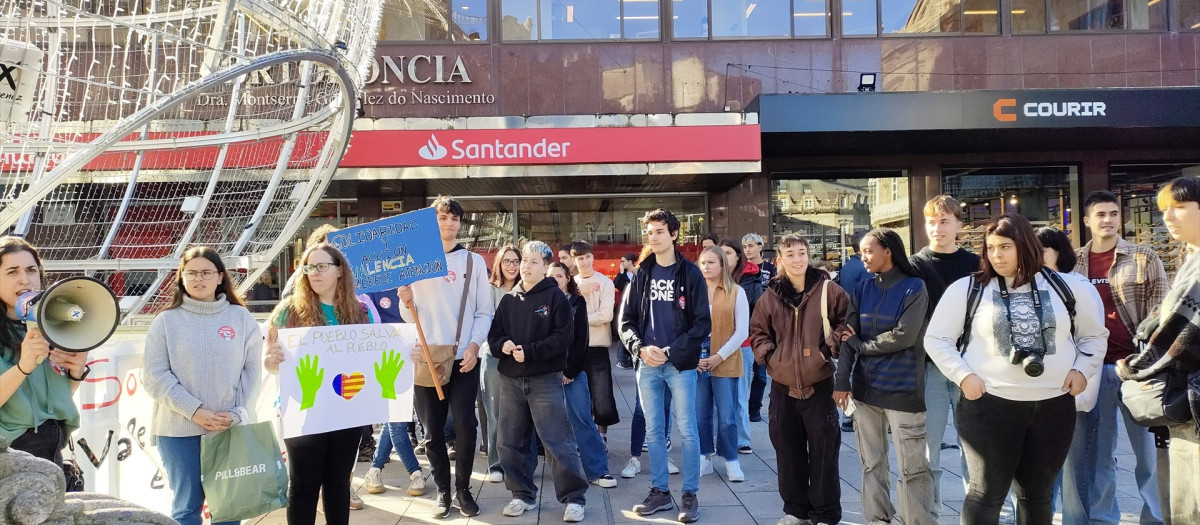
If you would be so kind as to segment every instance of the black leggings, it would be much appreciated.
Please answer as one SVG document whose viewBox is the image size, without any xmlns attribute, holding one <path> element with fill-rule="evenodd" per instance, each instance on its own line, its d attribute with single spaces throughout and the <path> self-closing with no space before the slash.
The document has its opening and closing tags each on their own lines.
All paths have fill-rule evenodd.
<svg viewBox="0 0 1200 525">
<path fill-rule="evenodd" d="M 962 398 L 956 408 L 956 423 L 970 475 L 970 484 L 962 509 L 962 523 L 982 525 L 998 523 L 1002 505 L 1011 486 L 1018 500 L 1018 523 L 1025 525 L 1051 525 L 1053 518 L 1051 506 L 1054 483 L 1066 459 L 1073 436 L 1075 421 L 1075 399 L 1067 394 L 1041 401 L 1012 401 L 985 393 L 980 399 L 972 401 Z"/>
<path fill-rule="evenodd" d="M 340 430 L 285 439 L 290 477 L 289 502 L 286 513 L 288 525 L 312 525 L 315 521 L 318 496 L 323 493 L 325 520 L 328 525 L 347 525 L 349 520 L 350 476 L 354 467 L 363 433 L 362 427 L 358 426 Z"/>
<path fill-rule="evenodd" d="M 605 427 L 617 424 L 620 420 L 617 409 L 613 389 L 612 369 L 608 347 L 589 347 L 585 362 L 589 391 L 592 402 L 592 410 L 594 421 L 596 425 Z"/>
</svg>

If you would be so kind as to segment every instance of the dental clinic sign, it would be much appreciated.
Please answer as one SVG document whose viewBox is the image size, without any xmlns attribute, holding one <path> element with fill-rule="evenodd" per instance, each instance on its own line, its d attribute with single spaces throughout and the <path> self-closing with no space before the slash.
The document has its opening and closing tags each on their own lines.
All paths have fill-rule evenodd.
<svg viewBox="0 0 1200 525">
<path fill-rule="evenodd" d="M 729 125 L 725 126 L 691 126 L 466 130 L 388 130 L 356 132 L 352 137 L 349 149 L 339 166 L 345 168 L 372 167 L 495 165 L 584 164 L 727 161 L 761 161 L 761 133 L 758 125 Z"/>
</svg>

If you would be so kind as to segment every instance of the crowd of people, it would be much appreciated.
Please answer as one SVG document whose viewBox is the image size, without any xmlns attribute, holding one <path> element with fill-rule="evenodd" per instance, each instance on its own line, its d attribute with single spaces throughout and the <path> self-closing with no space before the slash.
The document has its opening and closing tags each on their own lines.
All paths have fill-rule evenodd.
<svg viewBox="0 0 1200 525">
<path fill-rule="evenodd" d="M 428 478 L 416 457 L 407 422 L 386 422 L 364 484 L 369 493 L 383 493 L 382 471 L 393 448 L 408 471 L 408 495 L 424 495 L 430 477 L 435 492 L 433 518 L 482 513 L 469 487 L 477 450 L 486 453 L 486 480 L 505 484 L 513 498 L 498 512 L 515 518 L 539 506 L 533 473 L 542 454 L 566 523 L 584 520 L 589 486 L 612 488 L 607 430 L 619 422 L 609 348 L 618 348 L 617 367 L 634 368 L 637 388 L 629 457 L 619 476 L 634 479 L 643 469 L 643 444 L 649 456 L 650 492 L 631 510 L 642 517 L 676 509 L 678 522 L 700 519 L 700 479 L 720 465 L 731 483 L 746 480 L 738 455 L 750 452 L 750 423 L 762 421 L 763 397 L 769 392 L 767 420 L 784 514 L 779 525 L 835 524 L 844 516 L 838 456 L 845 430 L 852 430 L 861 462 L 863 518 L 870 524 L 936 524 L 943 504 L 940 454 L 948 425 L 956 426 L 967 496 L 960 513 L 962 524 L 998 524 L 1006 499 L 1013 499 L 1018 524 L 1050 524 L 1060 494 L 1064 523 L 1118 523 L 1114 458 L 1118 421 L 1123 421 L 1133 449 L 1142 523 L 1200 523 L 1200 419 L 1200 257 L 1189 257 L 1171 281 L 1154 251 L 1120 238 L 1120 200 L 1107 190 L 1090 193 L 1082 204 L 1090 241 L 1076 251 L 1061 230 L 1035 228 L 1019 213 L 1003 213 L 986 223 L 984 253 L 973 254 L 957 244 L 963 205 L 947 195 L 935 197 L 922 209 L 929 245 L 910 256 L 897 232 L 882 227 L 860 235 L 836 279 L 810 259 L 808 240 L 793 233 L 775 240 L 776 259 L 763 260 L 763 237 L 750 232 L 738 242 L 710 236 L 693 262 L 679 248 L 680 221 L 662 208 L 646 213 L 643 252 L 624 256 L 615 282 L 596 270 L 592 245 L 576 241 L 557 251 L 537 240 L 497 250 L 492 266 L 457 242 L 465 210 L 451 197 L 433 201 L 449 276 L 358 296 L 346 257 L 316 232 L 270 318 L 265 342 L 217 252 L 205 246 L 185 251 L 175 276 L 172 301 L 147 332 L 142 382 L 156 402 L 152 432 L 173 494 L 172 515 L 181 525 L 201 524 L 200 439 L 249 420 L 246 407 L 263 369 L 275 374 L 285 359 L 278 328 L 412 321 L 419 313 L 432 356 L 446 365 L 437 387 L 414 384 L 414 402 L 430 470 Z M 0 321 L 0 435 L 15 448 L 55 462 L 80 417 L 71 395 L 88 373 L 86 354 L 55 351 L 41 334 L 16 319 L 17 298 L 46 281 L 38 250 L 19 238 L 0 238 L 0 298 L 9 314 Z M 365 429 L 356 427 L 285 439 L 290 481 L 288 524 L 314 524 L 319 501 L 329 525 L 348 524 L 353 472 Z M 1167 369 L 1187 375 L 1192 418 L 1168 427 L 1170 473 L 1156 473 L 1154 435 L 1132 418 L 1122 399 L 1121 381 L 1144 381 Z M 1179 178 L 1162 188 L 1157 199 L 1168 229 L 1190 252 L 1200 248 L 1200 178 Z M 899 466 L 892 504 L 889 439 Z M 679 499 L 671 492 L 670 473 L 682 473 Z M 1169 476 L 1169 493 L 1159 494 L 1161 476 Z M 677 445 L 680 465 L 667 457 Z"/>
</svg>

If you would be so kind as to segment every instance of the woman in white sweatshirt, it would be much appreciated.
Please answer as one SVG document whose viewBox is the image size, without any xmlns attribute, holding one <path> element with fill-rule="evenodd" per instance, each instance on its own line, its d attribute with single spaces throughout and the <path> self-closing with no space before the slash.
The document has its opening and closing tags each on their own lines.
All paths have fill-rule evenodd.
<svg viewBox="0 0 1200 525">
<path fill-rule="evenodd" d="M 946 291 L 928 325 L 925 340 L 926 352 L 947 378 L 961 386 L 963 396 L 954 415 L 971 479 L 960 517 L 963 524 L 996 524 L 1010 485 L 1023 504 L 1018 506 L 1018 523 L 1032 525 L 1052 523 L 1051 499 L 1054 481 L 1063 465 L 1074 433 L 1075 405 L 1073 397 L 1084 391 L 1087 381 L 1101 365 L 1109 334 L 1104 325 L 1102 302 L 1093 287 L 1076 279 L 1062 279 L 1052 272 L 1043 272 L 1043 251 L 1029 222 L 1020 214 L 1008 213 L 992 219 L 987 225 L 981 272 L 953 283 Z M 1063 283 L 1076 302 L 1073 320 L 1063 295 L 1054 285 Z M 977 306 L 969 306 L 972 284 L 981 283 Z"/>
<path fill-rule="evenodd" d="M 152 321 L 147 334 L 142 378 L 145 388 L 155 402 L 152 430 L 173 495 L 172 517 L 182 525 L 200 525 L 203 520 L 201 513 L 205 498 L 201 482 L 200 450 L 201 436 L 216 434 L 249 419 L 246 409 L 249 397 L 259 381 L 263 340 L 257 323 L 235 292 L 233 285 L 219 254 L 212 247 L 192 247 L 184 253 L 176 275 L 172 303 Z"/>
</svg>

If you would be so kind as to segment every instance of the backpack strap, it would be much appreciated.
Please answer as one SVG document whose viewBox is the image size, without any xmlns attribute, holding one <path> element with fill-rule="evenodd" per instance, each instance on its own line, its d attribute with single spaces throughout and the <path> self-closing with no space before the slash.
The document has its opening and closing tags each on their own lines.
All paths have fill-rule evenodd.
<svg viewBox="0 0 1200 525">
<path fill-rule="evenodd" d="M 828 288 L 830 284 L 830 280 L 826 279 L 823 283 L 821 298 L 821 310 L 823 333 L 826 340 L 828 339 L 832 331 L 832 328 L 829 320 L 828 305 Z"/>
<path fill-rule="evenodd" d="M 984 283 L 980 281 L 973 275 L 969 276 L 970 281 L 969 292 L 967 298 L 967 302 L 963 330 L 957 342 L 958 347 L 961 355 L 965 354 L 970 337 L 974 315 L 981 301 L 984 287 Z"/>
</svg>

